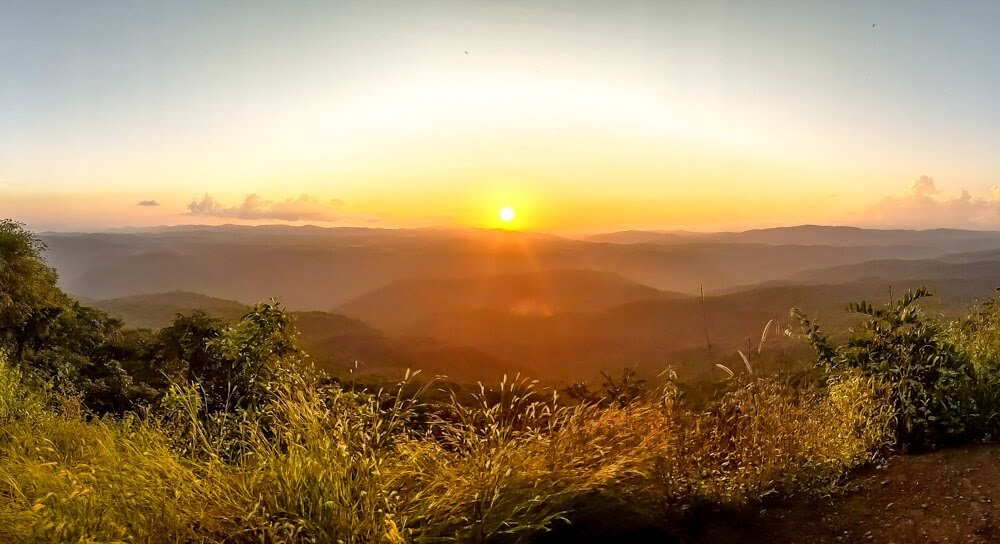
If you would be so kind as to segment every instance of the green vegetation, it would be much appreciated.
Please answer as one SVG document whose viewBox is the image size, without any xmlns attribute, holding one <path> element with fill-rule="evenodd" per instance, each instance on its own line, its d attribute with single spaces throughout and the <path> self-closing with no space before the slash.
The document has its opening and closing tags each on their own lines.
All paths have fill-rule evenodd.
<svg viewBox="0 0 1000 544">
<path fill-rule="evenodd" d="M 159 331 L 130 330 L 100 311 L 80 305 L 60 291 L 35 239 L 15 222 L 0 223 L 0 538 L 5 542 L 528 542 L 564 529 L 602 505 L 616 505 L 633 516 L 670 523 L 701 506 L 740 508 L 773 498 L 836 493 L 853 470 L 892 450 L 933 447 L 947 442 L 995 436 L 999 343 L 997 305 L 985 303 L 964 320 L 945 326 L 924 317 L 916 306 L 927 293 L 918 290 L 881 309 L 862 302 L 849 308 L 865 317 L 841 345 L 833 345 L 816 324 L 799 314 L 807 340 L 817 349 L 817 381 L 757 373 L 747 355 L 745 369 L 713 384 L 713 392 L 698 397 L 669 372 L 645 381 L 629 369 L 594 391 L 581 382 L 570 387 L 567 399 L 526 379 L 504 379 L 497 388 L 450 388 L 448 396 L 434 395 L 441 383 L 412 376 L 379 390 L 333 379 L 315 370 L 297 344 L 293 318 L 277 303 L 258 304 L 233 323 L 198 313 L 181 315 Z"/>
<path fill-rule="evenodd" d="M 8 365 L 0 366 L 0 416 L 0 537 L 11 542 L 87 541 L 350 542 L 476 542 L 527 539 L 541 529 L 561 523 L 582 500 L 627 501 L 664 516 L 682 504 L 706 502 L 739 505 L 774 494 L 830 491 L 848 470 L 868 461 L 884 442 L 887 418 L 877 390 L 857 374 L 824 391 L 797 392 L 764 380 L 751 380 L 734 388 L 711 413 L 693 413 L 676 404 L 671 388 L 624 406 L 564 405 L 535 398 L 530 383 L 518 382 L 440 407 L 427 420 L 418 419 L 425 407 L 403 395 L 353 393 L 336 386 L 322 386 L 291 373 L 273 381 L 272 398 L 255 409 L 206 414 L 199 388 L 183 386 L 172 387 L 155 414 L 88 419 L 84 409 L 66 397 L 49 397 L 22 384 L 24 376 Z"/>
<path fill-rule="evenodd" d="M 856 369 L 865 375 L 881 379 L 890 386 L 890 400 L 894 414 L 894 433 L 897 446 L 907 449 L 920 449 L 960 438 L 965 434 L 967 421 L 977 413 L 972 396 L 974 376 L 967 356 L 945 338 L 941 327 L 923 318 L 915 302 L 930 295 L 924 289 L 908 292 L 897 303 L 890 302 L 880 309 L 866 302 L 853 303 L 848 306 L 848 311 L 865 316 L 864 320 L 851 330 L 851 334 L 843 346 L 833 347 L 819 329 L 798 311 L 793 311 L 802 324 L 805 335 L 817 351 L 819 362 L 831 370 Z"/>
</svg>

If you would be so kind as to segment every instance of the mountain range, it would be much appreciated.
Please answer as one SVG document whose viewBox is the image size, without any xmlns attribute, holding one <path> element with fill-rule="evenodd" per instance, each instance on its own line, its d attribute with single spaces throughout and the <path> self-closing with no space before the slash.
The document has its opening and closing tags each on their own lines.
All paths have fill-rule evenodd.
<svg viewBox="0 0 1000 544">
<path fill-rule="evenodd" d="M 752 351 L 768 321 L 787 327 L 790 307 L 798 307 L 834 326 L 850 321 L 843 309 L 848 301 L 864 298 L 877 302 L 914 287 L 927 286 L 937 295 L 926 308 L 948 315 L 973 300 L 990 296 L 1000 283 L 1000 233 L 954 230 L 907 231 L 808 226 L 730 233 L 622 232 L 577 239 L 542 234 L 487 230 L 418 229 L 414 230 L 228 226 L 175 228 L 93 234 L 45 233 L 50 263 L 55 265 L 67 290 L 135 326 L 157 327 L 169 322 L 174 313 L 201 309 L 227 319 L 235 319 L 250 303 L 275 297 L 296 313 L 305 349 L 323 367 L 341 372 L 361 361 L 364 371 L 391 373 L 410 367 L 472 380 L 518 370 L 555 380 L 635 365 L 652 370 L 670 364 L 692 375 L 712 369 L 715 362 L 739 363 L 738 350 Z M 805 359 L 808 354 L 773 333 L 768 345 L 785 360 Z"/>
</svg>

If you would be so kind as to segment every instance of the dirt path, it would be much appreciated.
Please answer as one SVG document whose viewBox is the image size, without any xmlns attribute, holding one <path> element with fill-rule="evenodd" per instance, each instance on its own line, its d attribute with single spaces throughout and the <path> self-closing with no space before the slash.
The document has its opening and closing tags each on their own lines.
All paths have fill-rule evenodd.
<svg viewBox="0 0 1000 544">
<path fill-rule="evenodd" d="M 607 510 L 598 515 L 582 514 L 572 525 L 538 540 L 544 544 L 616 542 L 671 544 L 761 544 L 922 543 L 1000 543 L 1000 445 L 950 449 L 928 454 L 896 457 L 889 460 L 884 468 L 871 470 L 857 476 L 850 492 L 832 499 L 798 502 L 794 500 L 759 511 L 734 513 L 707 512 L 698 519 L 688 519 L 682 526 L 664 527 L 662 521 L 638 519 L 624 510 L 620 516 L 609 516 Z"/>
<path fill-rule="evenodd" d="M 950 449 L 930 454 L 894 457 L 884 469 L 872 471 L 858 479 L 852 492 L 832 500 L 798 504 L 790 504 L 764 511 L 759 519 L 753 521 L 740 540 L 778 543 L 829 543 L 852 542 L 904 543 L 917 542 L 940 543 L 1000 543 L 1000 445 Z M 728 537 L 733 527 L 722 527 Z"/>
</svg>

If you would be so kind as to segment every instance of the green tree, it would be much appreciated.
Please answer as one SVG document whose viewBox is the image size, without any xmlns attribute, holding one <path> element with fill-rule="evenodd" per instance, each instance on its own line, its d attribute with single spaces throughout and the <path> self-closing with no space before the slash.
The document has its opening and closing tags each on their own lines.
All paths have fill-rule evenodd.
<svg viewBox="0 0 1000 544">
<path fill-rule="evenodd" d="M 201 384 L 207 405 L 214 407 L 221 406 L 227 397 L 227 380 L 229 363 L 222 358 L 215 348 L 213 342 L 220 337 L 227 327 L 226 322 L 220 319 L 212 318 L 199 310 L 187 315 L 178 314 L 172 324 L 160 330 L 157 339 L 155 359 L 172 379 Z"/>
<path fill-rule="evenodd" d="M 80 394 L 88 408 L 99 413 L 123 413 L 155 400 L 168 383 L 163 374 L 156 369 L 152 356 L 151 335 L 148 331 L 125 329 L 122 322 L 96 309 L 84 306 L 74 300 L 49 326 L 45 334 L 37 339 L 31 349 L 25 352 L 23 364 L 63 392 Z"/>
<path fill-rule="evenodd" d="M 210 317 L 201 312 L 178 316 L 173 323 L 159 332 L 157 359 L 163 367 L 185 377 L 186 381 L 198 383 L 203 393 L 205 405 L 208 412 L 259 407 L 267 402 L 284 373 L 298 371 L 298 362 L 302 355 L 295 343 L 297 335 L 291 316 L 277 303 L 262 303 L 255 306 L 235 325 L 229 326 L 224 321 Z"/>
<path fill-rule="evenodd" d="M 278 385 L 286 374 L 300 371 L 301 352 L 296 345 L 297 332 L 292 318 L 279 303 L 259 303 L 234 326 L 227 329 L 210 344 L 228 365 L 226 379 L 233 398 L 239 407 L 248 408 L 260 407 L 271 399 Z"/>
<path fill-rule="evenodd" d="M 7 350 L 15 364 L 21 364 L 26 351 L 36 345 L 65 308 L 70 299 L 57 287 L 57 273 L 45 261 L 43 255 L 45 244 L 25 229 L 23 224 L 6 219 L 0 221 L 0 346 Z"/>
</svg>

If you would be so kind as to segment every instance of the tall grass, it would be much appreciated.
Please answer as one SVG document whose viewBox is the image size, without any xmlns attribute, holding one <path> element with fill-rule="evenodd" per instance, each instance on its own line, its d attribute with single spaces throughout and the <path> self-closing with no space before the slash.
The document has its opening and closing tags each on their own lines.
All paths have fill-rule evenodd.
<svg viewBox="0 0 1000 544">
<path fill-rule="evenodd" d="M 974 306 L 969 314 L 963 318 L 950 323 L 947 329 L 948 339 L 968 355 L 975 381 L 973 393 L 978 413 L 972 422 L 979 434 L 988 439 L 996 439 L 1000 434 L 1000 298 L 994 297 Z"/>
<path fill-rule="evenodd" d="M 696 501 L 738 505 L 770 496 L 830 492 L 850 469 L 867 462 L 887 443 L 890 417 L 880 384 L 856 374 L 844 374 L 835 386 L 819 390 L 796 390 L 762 378 L 744 378 L 710 410 L 696 413 L 684 408 L 671 388 L 624 405 L 563 405 L 558 397 L 539 394 L 534 383 L 516 379 L 464 399 L 457 395 L 441 406 L 426 406 L 406 395 L 358 393 L 291 379 L 278 389 L 266 418 L 237 414 L 221 426 L 202 416 L 195 391 L 181 387 L 172 391 L 165 413 L 113 419 L 88 419 L 72 400 L 49 398 L 25 385 L 13 368 L 0 364 L 0 542 L 460 542 L 529 541 L 541 531 L 572 518 L 574 511 L 594 500 L 626 501 L 663 516 Z M 242 442 L 237 456 L 221 437 L 236 434 Z"/>
</svg>

